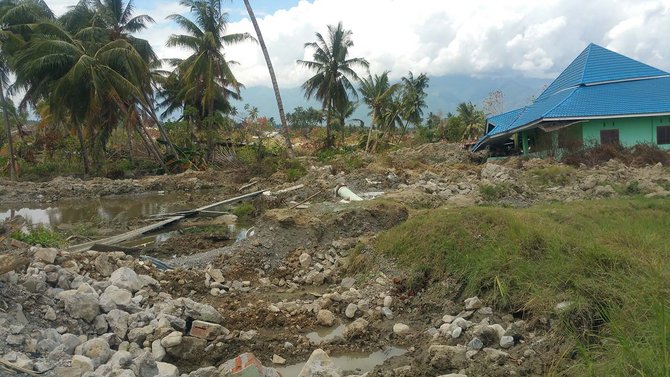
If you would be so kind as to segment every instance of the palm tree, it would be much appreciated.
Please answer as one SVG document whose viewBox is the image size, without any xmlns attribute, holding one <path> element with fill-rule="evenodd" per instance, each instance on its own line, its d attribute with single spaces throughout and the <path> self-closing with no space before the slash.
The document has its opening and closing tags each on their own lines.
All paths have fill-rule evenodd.
<svg viewBox="0 0 670 377">
<path fill-rule="evenodd" d="M 385 109 L 390 103 L 394 94 L 399 88 L 399 84 L 390 85 L 388 77 L 388 70 L 379 75 L 368 75 L 368 78 L 361 80 L 360 91 L 363 98 L 363 102 L 371 109 L 370 114 L 372 119 L 365 149 L 366 152 L 370 150 L 370 144 L 374 127 L 380 129 L 384 126 L 383 118 Z"/>
<path fill-rule="evenodd" d="M 35 27 L 36 33 L 23 50 L 17 52 L 14 62 L 18 85 L 26 88 L 26 99 L 35 105 L 42 100 L 46 100 L 55 120 L 60 121 L 68 120 L 73 126 L 79 139 L 85 175 L 90 173 L 89 155 L 84 133 L 84 126 L 105 122 L 110 113 L 118 111 L 127 115 L 128 111 L 125 101 L 129 100 L 142 101 L 142 95 L 132 79 L 142 75 L 146 66 L 142 58 L 128 41 L 122 39 L 109 42 L 94 50 L 87 50 L 87 44 L 75 38 L 69 33 L 54 22 L 42 22 Z M 162 161 L 159 154 L 157 159 Z"/>
<path fill-rule="evenodd" d="M 348 58 L 349 48 L 353 46 L 352 32 L 343 28 L 341 21 L 337 26 L 328 25 L 328 39 L 326 40 L 320 33 L 316 33 L 317 41 L 306 43 L 304 47 L 314 49 L 312 61 L 298 60 L 299 64 L 317 72 L 301 86 L 305 91 L 305 96 L 308 100 L 313 96 L 321 101 L 326 112 L 326 129 L 327 133 L 326 142 L 326 147 L 330 148 L 333 144 L 333 138 L 331 134 L 331 119 L 333 107 L 342 106 L 342 104 L 349 100 L 349 93 L 355 98 L 357 94 L 352 82 L 360 80 L 354 68 L 358 67 L 367 69 L 370 65 L 364 58 Z"/>
<path fill-rule="evenodd" d="M 428 86 L 428 78 L 426 74 L 422 73 L 415 78 L 412 72 L 409 72 L 408 76 L 402 78 L 402 116 L 405 120 L 400 138 L 404 135 L 410 123 L 416 127 L 421 124 L 423 114 L 423 110 L 426 106 L 426 102 L 425 100 L 427 96 L 425 90 Z"/>
<path fill-rule="evenodd" d="M 485 115 L 483 111 L 477 109 L 475 105 L 470 102 L 466 103 L 464 102 L 457 105 L 457 116 L 464 126 L 463 136 L 463 140 L 473 140 L 483 133 L 485 121 Z"/>
<path fill-rule="evenodd" d="M 43 1 L 27 1 L 19 2 L 11 0 L 1 0 L 0 5 L 0 106 L 2 108 L 3 118 L 8 146 L 10 178 L 13 180 L 17 179 L 16 163 L 11 130 L 11 124 L 8 113 L 9 109 L 14 107 L 5 96 L 5 91 L 9 84 L 9 78 L 11 73 L 9 57 L 23 45 L 22 33 L 27 33 L 30 29 L 28 25 L 36 21 L 41 18 L 49 17 L 53 17 L 53 14 Z"/>
<path fill-rule="evenodd" d="M 259 26 L 249 0 L 244 0 L 245 6 L 253 25 L 260 45 L 268 68 L 277 104 L 287 149 L 289 156 L 293 157 L 292 145 L 287 121 L 276 77 L 270 57 Z"/>
<path fill-rule="evenodd" d="M 187 34 L 171 35 L 166 45 L 173 47 L 181 47 L 192 51 L 191 55 L 183 60 L 171 60 L 176 67 L 169 79 L 166 91 L 168 99 L 167 104 L 174 108 L 178 104 L 183 108 L 191 106 L 198 110 L 197 120 L 201 128 L 207 130 L 207 157 L 211 160 L 214 150 L 215 142 L 213 131 L 222 123 L 220 112 L 230 111 L 229 98 L 239 98 L 241 85 L 235 77 L 230 67 L 231 63 L 225 57 L 223 50 L 225 46 L 253 39 L 248 33 L 225 34 L 227 26 L 227 15 L 222 9 L 220 0 L 181 0 L 181 4 L 189 8 L 194 15 L 196 22 L 175 13 L 167 17 L 186 30 Z"/>
<path fill-rule="evenodd" d="M 341 137 L 341 145 L 343 146 L 345 142 L 345 137 L 346 119 L 350 118 L 358 107 L 358 103 L 350 101 L 345 102 L 337 105 L 334 109 L 338 125 L 340 129 Z"/>
</svg>

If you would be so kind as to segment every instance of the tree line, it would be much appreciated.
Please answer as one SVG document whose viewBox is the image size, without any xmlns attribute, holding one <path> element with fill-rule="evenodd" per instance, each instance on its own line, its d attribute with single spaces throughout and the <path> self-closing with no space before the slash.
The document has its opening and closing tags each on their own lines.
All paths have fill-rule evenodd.
<svg viewBox="0 0 670 377">
<path fill-rule="evenodd" d="M 312 52 L 312 59 L 296 61 L 311 71 L 312 75 L 302 86 L 306 99 L 315 98 L 323 104 L 320 111 L 298 109 L 286 117 L 271 61 L 249 1 L 244 2 L 256 32 L 255 37 L 247 33 L 228 34 L 228 21 L 221 0 L 181 0 L 180 4 L 189 10 L 188 17 L 177 13 L 167 17 L 183 31 L 169 37 L 166 45 L 182 47 L 191 53 L 184 59 L 159 58 L 148 41 L 135 36 L 155 21 L 150 15 L 136 15 L 133 0 L 81 0 L 58 18 L 43 0 L 0 0 L 0 99 L 9 151 L 9 171 L 14 178 L 16 166 L 11 127 L 32 107 L 39 116 L 39 123 L 58 139 L 70 135 L 75 139 L 85 176 L 102 165 L 111 138 L 120 132 L 125 133 L 130 161 L 137 142 L 164 172 L 172 171 L 170 162 L 189 157 L 183 146 L 175 145 L 163 120 L 172 117 L 185 124 L 187 135 L 202 142 L 206 161 L 212 160 L 223 130 L 229 130 L 237 111 L 230 102 L 240 98 L 241 83 L 236 79 L 232 63 L 224 53 L 230 45 L 246 42 L 260 42 L 272 81 L 288 155 L 293 155 L 288 123 L 311 122 L 318 116 L 326 131 L 324 146 L 331 149 L 336 143 L 335 128 L 341 129 L 339 140 L 343 143 L 345 122 L 355 111 L 360 94 L 363 103 L 370 108 L 371 123 L 365 137 L 364 149 L 372 153 L 381 144 L 403 136 L 409 127 L 422 127 L 429 78 L 423 73 L 416 76 L 411 72 L 398 83 L 390 84 L 387 71 L 377 75 L 368 74 L 369 63 L 363 58 L 349 56 L 353 45 L 352 32 L 339 24 L 329 25 L 327 35 L 316 33 L 316 41 L 304 44 Z M 8 96 L 21 96 L 17 109 Z"/>
</svg>

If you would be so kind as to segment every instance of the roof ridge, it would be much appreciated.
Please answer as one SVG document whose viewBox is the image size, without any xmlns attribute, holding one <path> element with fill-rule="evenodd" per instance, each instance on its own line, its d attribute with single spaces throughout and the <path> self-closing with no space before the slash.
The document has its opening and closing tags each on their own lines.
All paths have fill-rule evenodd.
<svg viewBox="0 0 670 377">
<path fill-rule="evenodd" d="M 587 52 L 582 71 L 582 74 L 578 86 L 580 85 L 584 85 L 584 81 L 590 56 L 591 56 L 591 52 L 593 48 L 593 46 L 597 46 L 593 43 L 590 43 L 587 47 Z"/>
</svg>

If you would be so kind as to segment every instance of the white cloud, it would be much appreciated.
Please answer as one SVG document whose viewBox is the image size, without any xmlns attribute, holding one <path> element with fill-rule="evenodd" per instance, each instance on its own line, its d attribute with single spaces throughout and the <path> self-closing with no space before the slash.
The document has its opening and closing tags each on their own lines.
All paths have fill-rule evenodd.
<svg viewBox="0 0 670 377">
<path fill-rule="evenodd" d="M 310 58 L 302 44 L 314 40 L 314 32 L 326 33 L 326 25 L 343 21 L 345 27 L 353 31 L 354 46 L 350 56 L 365 57 L 370 63 L 373 74 L 389 69 L 394 79 L 411 71 L 432 74 L 510 75 L 517 74 L 532 77 L 554 77 L 589 43 L 593 42 L 666 70 L 670 70 L 670 21 L 670 0 L 550 0 L 546 1 L 510 0 L 495 2 L 487 0 L 470 0 L 466 2 L 435 0 L 300 0 L 294 7 L 258 17 L 280 84 L 286 87 L 299 86 L 310 74 L 296 65 L 296 59 Z M 175 1 L 137 1 L 138 12 L 151 14 L 158 22 L 140 35 L 150 40 L 160 57 L 184 57 L 186 52 L 164 46 L 169 34 L 180 32 L 174 24 L 163 19 L 166 14 L 188 11 Z M 246 43 L 227 48 L 225 56 L 240 63 L 234 70 L 239 80 L 249 86 L 270 85 L 265 63 L 258 44 Z M 229 24 L 229 32 L 254 32 L 250 20 L 245 19 Z M 74 0 L 47 0 L 54 9 L 63 9 Z"/>
</svg>

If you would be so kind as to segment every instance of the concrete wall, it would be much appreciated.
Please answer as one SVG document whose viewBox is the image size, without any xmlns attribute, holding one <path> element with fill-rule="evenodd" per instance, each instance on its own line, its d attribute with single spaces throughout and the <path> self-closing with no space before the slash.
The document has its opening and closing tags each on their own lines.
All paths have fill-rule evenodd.
<svg viewBox="0 0 670 377">
<path fill-rule="evenodd" d="M 623 118 L 604 120 L 594 120 L 582 122 L 583 140 L 585 145 L 600 143 L 600 130 L 606 130 L 619 129 L 619 139 L 621 144 L 628 147 L 636 144 L 647 143 L 657 144 L 657 126 L 665 126 L 670 125 L 670 116 L 662 117 L 647 117 Z M 666 144 L 658 146 L 665 149 L 670 149 L 670 144 Z"/>
</svg>

